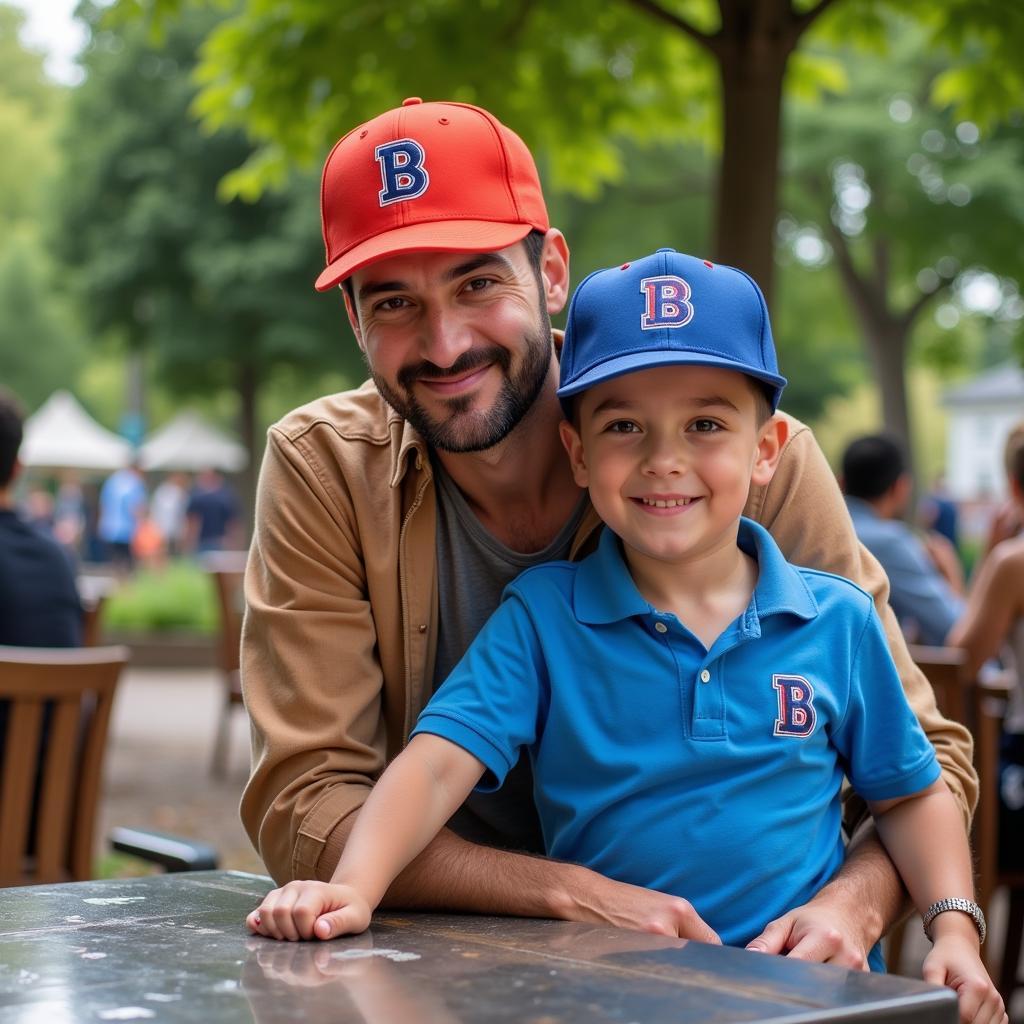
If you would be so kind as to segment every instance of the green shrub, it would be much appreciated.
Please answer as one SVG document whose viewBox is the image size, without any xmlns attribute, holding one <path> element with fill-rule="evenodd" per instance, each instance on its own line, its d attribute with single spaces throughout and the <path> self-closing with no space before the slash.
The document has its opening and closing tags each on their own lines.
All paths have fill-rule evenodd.
<svg viewBox="0 0 1024 1024">
<path fill-rule="evenodd" d="M 107 629 L 135 631 L 189 630 L 213 635 L 217 627 L 218 613 L 213 582 L 207 573 L 193 562 L 183 560 L 170 563 L 165 568 L 140 570 L 134 577 L 127 581 L 108 599 L 103 611 L 103 625 Z"/>
</svg>

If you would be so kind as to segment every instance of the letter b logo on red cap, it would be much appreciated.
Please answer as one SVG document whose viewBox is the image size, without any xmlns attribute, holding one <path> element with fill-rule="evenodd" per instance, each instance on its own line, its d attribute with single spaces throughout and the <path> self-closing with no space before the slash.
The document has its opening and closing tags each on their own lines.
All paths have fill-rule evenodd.
<svg viewBox="0 0 1024 1024">
<path fill-rule="evenodd" d="M 375 157 L 379 165 L 383 187 L 379 193 L 379 204 L 383 206 L 416 198 L 424 194 L 429 184 L 429 176 L 424 166 L 425 152 L 420 144 L 411 139 L 403 139 L 376 146 Z"/>
</svg>

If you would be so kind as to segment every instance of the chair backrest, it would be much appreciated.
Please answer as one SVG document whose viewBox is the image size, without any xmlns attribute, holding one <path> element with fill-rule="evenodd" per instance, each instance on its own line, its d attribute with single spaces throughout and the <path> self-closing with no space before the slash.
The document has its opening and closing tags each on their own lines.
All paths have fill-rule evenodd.
<svg viewBox="0 0 1024 1024">
<path fill-rule="evenodd" d="M 202 563 L 214 581 L 218 599 L 220 620 L 219 639 L 219 658 L 222 669 L 227 675 L 239 669 L 242 618 L 244 611 L 243 580 L 247 553 L 242 551 L 224 551 L 204 554 Z"/>
<path fill-rule="evenodd" d="M 0 647 L 0 885 L 23 885 L 92 878 L 93 837 L 110 714 L 119 674 L 128 659 L 128 649 L 120 646 L 64 649 Z"/>
<path fill-rule="evenodd" d="M 974 738 L 974 763 L 979 779 L 979 798 L 973 821 L 972 836 L 977 877 L 977 900 L 986 913 L 998 876 L 998 783 L 1000 739 L 1010 681 L 1007 676 L 996 674 L 983 679 L 969 676 L 965 670 L 966 653 L 962 648 L 909 645 L 910 654 L 933 686 L 938 707 L 946 716 L 967 726 Z"/>
</svg>

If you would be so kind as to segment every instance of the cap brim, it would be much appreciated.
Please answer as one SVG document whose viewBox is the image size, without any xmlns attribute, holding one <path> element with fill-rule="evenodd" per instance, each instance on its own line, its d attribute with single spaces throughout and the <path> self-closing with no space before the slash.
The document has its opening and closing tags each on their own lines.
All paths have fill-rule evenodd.
<svg viewBox="0 0 1024 1024">
<path fill-rule="evenodd" d="M 504 248 L 526 237 L 533 229 L 533 225 L 470 220 L 448 220 L 407 225 L 379 234 L 354 247 L 328 265 L 316 280 L 315 286 L 318 291 L 327 291 L 359 269 L 380 259 L 416 252 L 440 251 L 451 252 L 486 252 Z"/>
<path fill-rule="evenodd" d="M 558 389 L 557 394 L 560 399 L 565 399 L 604 381 L 629 373 L 658 366 L 678 365 L 708 366 L 740 372 L 766 383 L 775 389 L 775 404 L 787 382 L 786 378 L 728 359 L 702 353 L 666 350 L 637 352 L 623 355 L 606 361 L 594 367 L 582 376 Z"/>
</svg>

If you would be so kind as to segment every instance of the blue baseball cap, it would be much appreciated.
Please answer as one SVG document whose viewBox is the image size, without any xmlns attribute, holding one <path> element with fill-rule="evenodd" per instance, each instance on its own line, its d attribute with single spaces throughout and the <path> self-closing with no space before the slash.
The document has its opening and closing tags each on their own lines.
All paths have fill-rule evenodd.
<svg viewBox="0 0 1024 1024">
<path fill-rule="evenodd" d="M 601 382 L 627 373 L 663 365 L 701 365 L 739 371 L 764 383 L 774 413 L 787 379 L 780 375 L 765 300 L 756 283 L 744 272 L 664 248 L 642 259 L 594 272 L 578 286 L 571 301 L 560 361 L 560 385 L 557 392 L 567 416 L 571 414 L 571 397 Z"/>
</svg>

